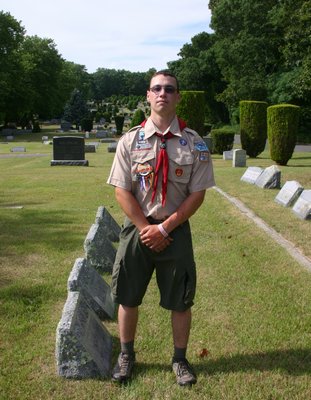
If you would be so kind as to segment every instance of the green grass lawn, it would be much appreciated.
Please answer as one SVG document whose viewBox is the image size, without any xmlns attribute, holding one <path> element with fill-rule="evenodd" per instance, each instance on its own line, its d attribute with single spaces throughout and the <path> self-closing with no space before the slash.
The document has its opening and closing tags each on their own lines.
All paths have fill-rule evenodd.
<svg viewBox="0 0 311 400">
<path fill-rule="evenodd" d="M 125 387 L 116 386 L 108 380 L 67 380 L 56 375 L 55 359 L 55 333 L 67 295 L 67 280 L 76 258 L 84 256 L 83 243 L 99 206 L 104 205 L 120 225 L 123 217 L 114 197 L 113 190 L 106 182 L 114 154 L 107 152 L 107 145 L 101 144 L 96 154 L 86 153 L 90 167 L 51 167 L 52 147 L 32 140 L 0 145 L 0 154 L 10 154 L 10 147 L 25 145 L 27 154 L 46 154 L 46 156 L 1 158 L 1 167 L 0 218 L 0 399 L 203 399 L 228 400 L 311 399 L 311 273 L 300 265 L 283 249 L 216 191 L 210 189 L 201 208 L 191 220 L 198 273 L 198 284 L 188 356 L 198 374 L 198 383 L 191 389 L 178 388 L 170 368 L 172 345 L 169 313 L 158 306 L 159 299 L 155 279 L 151 283 L 141 309 L 136 343 L 137 365 L 132 383 Z M 232 168 L 231 163 L 214 154 L 214 166 L 217 186 L 243 202 L 267 223 L 311 257 L 310 241 L 311 237 L 310 222 L 298 219 L 290 210 L 275 203 L 276 190 L 265 190 L 239 181 L 246 168 Z M 281 167 L 283 184 L 288 180 L 296 180 L 307 188 L 311 188 L 311 153 L 296 153 L 286 167 Z M 105 323 L 114 340 L 113 363 L 118 353 L 117 325 L 115 321 Z M 264 152 L 257 159 L 247 160 L 247 165 L 266 167 L 274 164 Z M 203 348 L 208 350 L 207 357 L 200 357 Z M 110 282 L 110 275 L 105 275 L 106 282 Z"/>
</svg>

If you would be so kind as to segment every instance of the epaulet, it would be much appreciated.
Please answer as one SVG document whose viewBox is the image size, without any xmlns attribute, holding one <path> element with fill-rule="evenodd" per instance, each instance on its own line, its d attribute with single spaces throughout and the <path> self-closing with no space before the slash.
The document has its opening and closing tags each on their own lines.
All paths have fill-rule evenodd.
<svg viewBox="0 0 311 400">
<path fill-rule="evenodd" d="M 196 131 L 188 127 L 185 127 L 184 130 L 185 131 L 192 134 L 192 135 L 196 135 L 198 133 Z"/>
<path fill-rule="evenodd" d="M 136 125 L 138 126 L 135 126 L 128 130 L 128 134 L 130 132 L 136 131 L 143 126 L 139 125 Z"/>
</svg>

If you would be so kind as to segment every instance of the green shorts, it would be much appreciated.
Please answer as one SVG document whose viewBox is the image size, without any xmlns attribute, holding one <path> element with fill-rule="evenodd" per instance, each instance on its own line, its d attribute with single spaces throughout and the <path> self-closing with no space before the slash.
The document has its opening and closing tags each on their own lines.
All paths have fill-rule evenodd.
<svg viewBox="0 0 311 400">
<path fill-rule="evenodd" d="M 183 312 L 192 306 L 196 287 L 196 269 L 194 259 L 190 226 L 188 221 L 177 227 L 170 235 L 173 239 L 172 243 L 164 250 L 158 254 L 151 250 L 141 242 L 137 228 L 126 218 L 120 234 L 120 241 L 114 264 L 112 276 L 112 292 L 116 303 L 131 307 L 135 307 L 141 304 L 154 270 L 156 270 L 156 277 L 158 286 L 160 293 L 160 305 L 165 309 Z"/>
</svg>

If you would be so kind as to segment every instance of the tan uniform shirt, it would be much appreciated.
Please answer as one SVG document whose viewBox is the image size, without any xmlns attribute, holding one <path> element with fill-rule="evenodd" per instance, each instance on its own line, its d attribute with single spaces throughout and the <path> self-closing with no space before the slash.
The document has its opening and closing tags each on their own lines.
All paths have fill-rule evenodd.
<svg viewBox="0 0 311 400">
<path fill-rule="evenodd" d="M 166 203 L 162 208 L 161 182 L 162 178 L 161 172 L 159 177 L 156 195 L 153 204 L 151 200 L 156 160 L 160 149 L 161 139 L 155 135 L 156 127 L 149 117 L 144 127 L 139 126 L 132 129 L 120 138 L 111 170 L 107 183 L 132 192 L 139 203 L 145 215 L 158 219 L 163 219 L 172 214 L 189 195 L 190 193 L 206 189 L 215 185 L 211 157 L 204 141 L 195 131 L 186 127 L 181 132 L 177 117 L 175 117 L 170 126 L 164 134 L 170 131 L 174 137 L 166 141 L 169 164 L 168 181 Z"/>
</svg>

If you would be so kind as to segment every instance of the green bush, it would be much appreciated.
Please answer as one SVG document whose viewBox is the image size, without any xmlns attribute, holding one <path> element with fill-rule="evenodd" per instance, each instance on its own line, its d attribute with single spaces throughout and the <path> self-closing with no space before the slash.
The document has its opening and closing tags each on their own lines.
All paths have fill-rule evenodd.
<svg viewBox="0 0 311 400">
<path fill-rule="evenodd" d="M 295 147 L 299 124 L 299 111 L 300 107 L 289 104 L 281 104 L 268 107 L 267 112 L 268 132 L 268 136 L 270 151 L 270 156 L 273 161 L 280 165 L 286 165 L 288 161 L 292 156 Z"/>
<path fill-rule="evenodd" d="M 90 132 L 93 128 L 93 121 L 92 117 L 86 117 L 81 120 L 81 128 L 83 131 L 87 131 Z"/>
<path fill-rule="evenodd" d="M 268 104 L 266 102 L 258 101 L 240 101 L 240 132 L 241 146 L 246 152 L 248 156 L 253 158 L 257 157 L 260 153 L 264 151 L 267 138 L 267 108 Z"/>
<path fill-rule="evenodd" d="M 204 91 L 181 91 L 181 99 L 178 105 L 176 110 L 179 117 L 185 121 L 190 128 L 196 131 L 199 135 L 204 136 L 205 132 L 204 124 L 205 118 L 205 98 Z"/>
<path fill-rule="evenodd" d="M 135 112 L 131 121 L 130 128 L 131 128 L 138 125 L 145 120 L 145 115 L 143 111 L 144 110 L 138 109 Z"/>
<path fill-rule="evenodd" d="M 225 151 L 227 151 L 232 150 L 234 141 L 235 131 L 232 130 L 219 128 L 220 129 L 212 129 L 211 131 L 211 135 L 213 146 L 213 153 L 220 154 L 221 154 Z"/>
</svg>

